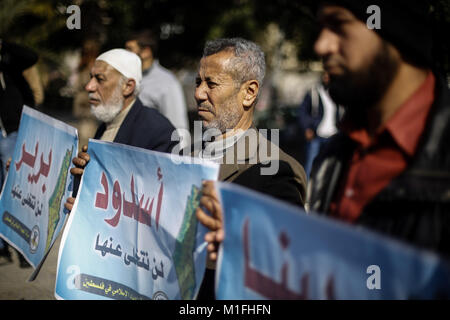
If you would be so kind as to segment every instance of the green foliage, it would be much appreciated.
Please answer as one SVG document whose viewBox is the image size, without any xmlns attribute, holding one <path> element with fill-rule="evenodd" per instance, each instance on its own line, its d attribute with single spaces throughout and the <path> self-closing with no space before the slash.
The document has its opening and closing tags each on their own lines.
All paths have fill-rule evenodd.
<svg viewBox="0 0 450 320">
<path fill-rule="evenodd" d="M 19 17 L 24 15 L 28 11 L 28 7 L 27 1 L 21 0 L 2 0 L 2 10 L 0 10 L 0 37 L 4 38 L 7 33 L 11 28 L 15 20 Z"/>
<path fill-rule="evenodd" d="M 4 39 L 28 46 L 36 51 L 42 58 L 56 61 L 58 57 L 57 52 L 49 47 L 48 42 L 54 34 L 65 27 L 65 21 L 66 17 L 60 12 L 66 8 L 64 1 L 40 0 L 2 0 L 2 9 L 0 12 L 0 37 Z"/>
<path fill-rule="evenodd" d="M 318 33 L 314 10 L 317 0 L 225 0 L 221 1 L 199 0 L 147 0 L 143 1 L 131 0 L 1 0 L 0 21 L 0 36 L 26 45 L 34 49 L 46 60 L 56 63 L 61 52 L 80 48 L 85 38 L 96 38 L 104 50 L 114 47 L 122 47 L 128 34 L 133 31 L 145 28 L 153 29 L 161 35 L 160 58 L 166 66 L 175 68 L 195 63 L 201 54 L 202 48 L 206 40 L 219 37 L 239 36 L 262 42 L 268 25 L 273 24 L 277 25 L 283 34 L 283 39 L 288 40 L 295 45 L 300 62 L 316 59 L 313 49 L 314 40 Z M 449 42 L 443 38 L 450 22 L 450 2 L 446 0 L 434 0 L 434 39 L 436 44 L 434 52 L 436 63 L 441 69 L 449 70 Z M 67 14 L 66 7 L 75 3 L 81 7 L 81 30 L 67 30 L 66 25 Z"/>
</svg>

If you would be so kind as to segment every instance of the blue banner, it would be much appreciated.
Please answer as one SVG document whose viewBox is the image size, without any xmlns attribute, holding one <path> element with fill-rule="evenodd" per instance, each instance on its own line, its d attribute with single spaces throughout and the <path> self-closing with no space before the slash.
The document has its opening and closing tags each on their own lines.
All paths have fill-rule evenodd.
<svg viewBox="0 0 450 320">
<path fill-rule="evenodd" d="M 304 211 L 271 198 L 231 184 L 219 183 L 218 186 L 224 211 L 225 240 L 219 252 L 218 270 L 216 276 L 216 294 L 218 299 L 427 299 L 450 298 L 450 269 L 448 263 L 432 253 L 416 249 L 407 245 L 364 229 L 352 226 L 314 214 L 307 215 Z"/>
<path fill-rule="evenodd" d="M 21 119 L 14 151 L 7 178 L 4 184 L 0 198 L 0 236 L 18 250 L 33 267 L 39 269 L 65 222 L 67 216 L 64 211 L 64 201 L 71 194 L 72 178 L 69 172 L 72 165 L 71 161 L 78 148 L 78 138 L 76 129 L 31 108 L 24 106 Z"/>
<path fill-rule="evenodd" d="M 198 223 L 194 212 L 199 203 L 202 180 L 217 180 L 218 165 L 197 159 L 150 151 L 120 144 L 90 140 L 88 150 L 91 159 L 84 172 L 76 201 L 63 235 L 59 253 L 55 296 L 60 299 L 194 299 L 204 274 L 206 258 L 205 228 Z"/>
</svg>

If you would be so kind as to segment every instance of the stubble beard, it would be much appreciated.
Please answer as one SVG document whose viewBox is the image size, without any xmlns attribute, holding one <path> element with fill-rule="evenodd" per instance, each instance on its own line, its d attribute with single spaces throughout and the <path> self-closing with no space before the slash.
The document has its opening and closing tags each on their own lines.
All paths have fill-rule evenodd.
<svg viewBox="0 0 450 320">
<path fill-rule="evenodd" d="M 239 112 L 239 108 L 236 102 L 236 96 L 232 95 L 229 99 L 224 102 L 220 107 L 221 111 L 214 114 L 217 117 L 213 120 L 208 122 L 203 121 L 203 131 L 212 129 L 217 130 L 222 134 L 226 133 L 227 130 L 231 130 L 235 128 L 243 115 Z M 212 112 L 210 106 L 202 106 L 206 108 Z"/>
</svg>

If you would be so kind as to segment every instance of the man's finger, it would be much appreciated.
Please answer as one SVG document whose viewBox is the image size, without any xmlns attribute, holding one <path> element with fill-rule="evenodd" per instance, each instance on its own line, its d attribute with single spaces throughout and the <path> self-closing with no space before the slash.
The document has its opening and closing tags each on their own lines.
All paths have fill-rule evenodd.
<svg viewBox="0 0 450 320">
<path fill-rule="evenodd" d="M 207 233 L 204 238 L 206 242 L 213 244 L 220 244 L 224 239 L 224 232 L 222 228 L 220 228 L 216 230 L 218 231 L 212 231 Z"/>
<path fill-rule="evenodd" d="M 66 200 L 65 205 L 64 203 L 65 208 L 69 210 L 70 211 L 72 211 L 74 202 L 75 202 L 75 198 L 71 197 L 68 197 Z"/>
<path fill-rule="evenodd" d="M 84 152 L 79 152 L 77 156 L 79 158 L 85 161 L 86 161 L 86 163 L 90 161 L 90 155 L 88 153 Z"/>
<path fill-rule="evenodd" d="M 207 233 L 206 232 L 204 239 L 206 242 L 211 243 L 215 242 L 216 236 L 216 231 L 211 231 Z"/>
<path fill-rule="evenodd" d="M 202 182 L 202 195 L 211 197 L 212 198 L 218 202 L 220 202 L 219 201 L 216 189 L 214 183 L 214 181 L 208 180 Z"/>
<path fill-rule="evenodd" d="M 218 244 L 216 243 L 209 243 L 207 246 L 207 251 L 211 253 L 212 252 L 216 252 L 218 249 Z"/>
<path fill-rule="evenodd" d="M 221 225 L 220 221 L 212 217 L 206 213 L 205 212 L 201 207 L 198 207 L 196 210 L 196 216 L 199 221 L 206 227 L 211 230 L 217 230 Z"/>
<path fill-rule="evenodd" d="M 200 207 L 204 208 L 206 210 L 210 213 L 211 217 L 215 219 L 221 224 L 223 219 L 222 216 L 222 209 L 219 202 L 210 197 L 204 196 L 203 195 L 200 199 Z"/>
<path fill-rule="evenodd" d="M 87 162 L 85 159 L 78 157 L 74 157 L 76 158 L 73 158 L 72 162 L 75 166 L 83 168 L 86 166 Z"/>
<path fill-rule="evenodd" d="M 73 207 L 73 205 L 66 202 L 64 205 L 64 206 L 69 212 L 70 213 L 72 211 Z"/>
<path fill-rule="evenodd" d="M 220 243 L 224 241 L 225 235 L 224 229 L 223 228 L 219 228 L 216 233 L 215 238 L 216 236 L 216 241 Z"/>
<path fill-rule="evenodd" d="M 209 254 L 209 258 L 212 262 L 216 262 L 218 257 L 218 256 L 217 252 L 210 252 Z"/>
<path fill-rule="evenodd" d="M 84 169 L 75 167 L 70 169 L 70 173 L 73 175 L 82 175 L 84 173 Z"/>
<path fill-rule="evenodd" d="M 12 161 L 12 159 L 13 158 L 9 157 L 6 163 L 5 168 L 7 172 L 9 171 L 10 165 Z"/>
<path fill-rule="evenodd" d="M 217 201 L 210 197 L 206 196 L 202 196 L 200 199 L 200 206 L 204 207 L 206 210 L 210 212 L 213 217 L 217 217 L 217 211 L 219 206 Z"/>
</svg>

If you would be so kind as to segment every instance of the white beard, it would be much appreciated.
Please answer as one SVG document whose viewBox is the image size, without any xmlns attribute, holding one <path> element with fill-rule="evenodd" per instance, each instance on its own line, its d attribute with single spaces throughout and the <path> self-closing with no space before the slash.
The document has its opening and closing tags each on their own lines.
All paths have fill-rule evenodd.
<svg viewBox="0 0 450 320">
<path fill-rule="evenodd" d="M 96 106 L 91 104 L 91 113 L 100 121 L 107 123 L 111 122 L 120 112 L 122 110 L 124 99 L 121 93 L 121 86 L 117 86 L 110 98 L 107 102 L 100 104 Z"/>
</svg>

